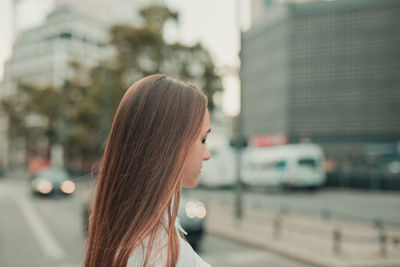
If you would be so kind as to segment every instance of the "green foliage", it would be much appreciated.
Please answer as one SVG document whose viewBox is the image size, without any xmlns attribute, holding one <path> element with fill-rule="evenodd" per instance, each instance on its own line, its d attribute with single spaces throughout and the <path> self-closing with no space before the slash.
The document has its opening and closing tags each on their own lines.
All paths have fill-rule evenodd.
<svg viewBox="0 0 400 267">
<path fill-rule="evenodd" d="M 142 18 L 144 22 L 144 28 L 149 31 L 154 31 L 160 34 L 161 36 L 164 25 L 167 21 L 173 19 L 171 20 L 177 21 L 178 19 L 178 13 L 174 12 L 170 10 L 164 6 L 160 5 L 155 5 L 153 4 L 146 8 L 141 10 L 139 13 Z"/>
<path fill-rule="evenodd" d="M 3 109 L 9 120 L 9 138 L 18 137 L 33 138 L 42 135 L 46 135 L 51 143 L 58 142 L 60 138 L 59 133 L 60 131 L 58 122 L 63 120 L 63 115 L 62 110 L 64 105 L 63 100 L 63 94 L 59 89 L 52 87 L 41 88 L 24 83 L 18 83 L 17 88 L 17 94 L 3 99 L 1 104 Z"/>
<path fill-rule="evenodd" d="M 70 62 L 75 74 L 71 79 L 67 80 L 62 88 L 37 88 L 30 85 L 20 84 L 18 96 L 7 98 L 2 104 L 3 110 L 8 116 L 10 123 L 9 136 L 26 136 L 32 132 L 32 127 L 27 124 L 26 119 L 28 115 L 38 115 L 47 119 L 45 125 L 35 127 L 36 135 L 46 135 L 51 143 L 60 143 L 68 146 L 70 151 L 74 151 L 81 157 L 96 158 L 104 144 L 111 125 L 112 119 L 120 101 L 127 88 L 133 83 L 143 77 L 156 73 L 163 73 L 178 79 L 188 80 L 203 90 L 208 97 L 210 111 L 214 110 L 213 94 L 221 89 L 221 81 L 214 71 L 214 65 L 208 52 L 200 44 L 189 46 L 180 43 L 168 44 L 163 37 L 163 29 L 166 22 L 170 20 L 177 22 L 179 15 L 164 6 L 152 5 L 139 12 L 143 19 L 143 25 L 139 27 L 128 25 L 115 25 L 110 28 L 110 44 L 114 49 L 115 54 L 112 58 L 101 63 L 91 70 L 86 70 L 77 62 Z"/>
<path fill-rule="evenodd" d="M 8 119 L 8 135 L 9 139 L 21 137 L 26 137 L 28 132 L 26 126 L 25 128 L 25 123 L 24 119 L 25 117 L 26 111 L 24 107 L 21 102 L 21 98 L 12 97 L 2 98 L 1 103 L 2 112 L 6 115 Z"/>
<path fill-rule="evenodd" d="M 111 37 L 111 43 L 116 49 L 116 54 L 114 62 L 120 75 L 120 84 L 125 88 L 129 87 L 134 81 L 151 74 L 158 73 L 163 73 L 178 79 L 187 80 L 202 88 L 209 100 L 209 108 L 212 112 L 215 106 L 212 96 L 216 92 L 222 90 L 220 77 L 214 72 L 214 65 L 208 51 L 199 44 L 192 46 L 188 46 L 180 43 L 168 44 L 163 38 L 162 29 L 165 23 L 169 20 L 177 21 L 178 14 L 171 11 L 164 6 L 153 5 L 139 12 L 143 16 L 144 24 L 141 28 L 128 25 L 115 25 L 110 29 Z"/>
</svg>

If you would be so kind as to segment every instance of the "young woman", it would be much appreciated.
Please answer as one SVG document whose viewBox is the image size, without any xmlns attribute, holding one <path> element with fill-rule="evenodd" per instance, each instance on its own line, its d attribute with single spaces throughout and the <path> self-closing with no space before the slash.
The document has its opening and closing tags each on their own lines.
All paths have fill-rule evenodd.
<svg viewBox="0 0 400 267">
<path fill-rule="evenodd" d="M 181 235 L 177 215 L 182 187 L 196 187 L 203 161 L 208 160 L 210 156 L 205 144 L 207 135 L 210 131 L 210 123 L 206 96 L 195 86 L 158 74 L 146 77 L 133 84 L 124 95 L 117 110 L 100 168 L 97 192 L 93 212 L 90 219 L 87 251 L 85 261 L 85 267 L 116 266 L 120 267 L 153 266 L 180 266 L 184 267 L 199 266 L 210 266 L 199 257 Z"/>
</svg>

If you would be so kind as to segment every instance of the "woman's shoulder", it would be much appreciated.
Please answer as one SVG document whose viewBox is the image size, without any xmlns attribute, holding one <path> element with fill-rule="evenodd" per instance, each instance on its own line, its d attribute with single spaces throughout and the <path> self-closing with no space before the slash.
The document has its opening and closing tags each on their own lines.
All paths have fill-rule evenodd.
<svg viewBox="0 0 400 267">
<path fill-rule="evenodd" d="M 187 234 L 180 225 L 178 219 L 175 224 L 178 233 L 178 237 L 180 249 L 178 260 L 176 267 L 212 267 L 201 259 L 199 255 L 195 252 L 188 242 L 180 236 L 179 231 Z M 156 243 L 157 245 L 152 249 L 151 254 L 149 260 L 149 266 L 164 266 L 167 259 L 168 248 L 167 247 L 168 236 L 165 230 L 158 233 Z M 138 246 L 131 255 L 128 261 L 127 267 L 138 267 L 143 265 L 144 258 L 146 253 L 147 244 L 148 240 L 145 240 L 142 245 Z"/>
<path fill-rule="evenodd" d="M 192 248 L 186 241 L 182 240 L 180 243 L 180 251 L 176 267 L 211 267 L 211 265 L 207 264 Z M 143 246 L 139 246 L 131 255 L 127 263 L 127 267 L 139 267 L 143 266 L 145 253 L 146 251 Z M 167 259 L 167 247 L 165 247 L 156 253 L 150 253 L 152 254 L 149 259 L 148 266 L 165 266 Z"/>
<path fill-rule="evenodd" d="M 185 267 L 187 266 L 192 267 L 211 267 L 211 265 L 207 264 L 193 249 L 187 242 L 181 238 L 180 239 L 180 252 L 177 264 L 177 267 Z"/>
<path fill-rule="evenodd" d="M 158 232 L 157 232 L 153 242 L 150 247 L 152 247 L 148 261 L 148 266 L 162 266 L 162 262 L 166 261 L 167 255 L 167 247 L 168 237 L 167 233 L 161 225 Z M 146 237 L 138 247 L 137 246 L 130 256 L 128 260 L 127 267 L 136 267 L 143 266 L 147 250 L 149 246 L 150 237 Z"/>
<path fill-rule="evenodd" d="M 177 217 L 175 222 L 175 226 L 177 230 L 178 234 L 178 238 L 180 245 L 180 253 L 178 258 L 177 267 L 195 266 L 196 267 L 212 267 L 204 261 L 193 249 L 187 241 L 182 238 L 181 234 L 187 235 L 187 232 L 183 229 L 181 225 L 178 217 Z"/>
</svg>

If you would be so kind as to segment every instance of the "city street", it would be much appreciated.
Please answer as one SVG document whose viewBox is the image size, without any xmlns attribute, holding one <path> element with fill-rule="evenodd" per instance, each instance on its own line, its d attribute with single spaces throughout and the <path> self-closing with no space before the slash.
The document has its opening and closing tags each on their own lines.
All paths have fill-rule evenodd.
<svg viewBox="0 0 400 267">
<path fill-rule="evenodd" d="M 86 198 L 82 193 L 88 190 L 78 190 L 77 194 L 67 197 L 48 198 L 44 197 L 35 197 L 29 192 L 28 180 L 3 178 L 0 181 L 0 208 L 2 216 L 0 216 L 0 266 L 9 267 L 22 267 L 26 266 L 35 267 L 60 267 L 79 266 L 82 262 L 85 243 L 83 231 L 82 210 Z M 248 266 L 305 267 L 310 265 L 298 262 L 270 252 L 214 236 L 206 235 L 203 241 L 199 254 L 208 262 L 214 266 Z"/>
<path fill-rule="evenodd" d="M 237 1 L 47 0 L 0 0 L 0 267 L 83 267 L 87 247 L 89 265 L 121 265 L 131 255 L 130 244 L 154 247 L 163 240 L 154 229 L 165 222 L 169 223 L 169 241 L 173 241 L 174 220 L 170 217 L 171 205 L 197 254 L 213 267 L 400 267 L 400 74 L 400 1 L 270 0 Z M 183 264 L 198 261 L 198 255 L 189 253 Z M 169 244 L 169 261 L 180 256 Z M 89 243 L 87 237 L 90 213 L 93 217 Z M 94 201 L 97 188 L 99 201 Z"/>
</svg>

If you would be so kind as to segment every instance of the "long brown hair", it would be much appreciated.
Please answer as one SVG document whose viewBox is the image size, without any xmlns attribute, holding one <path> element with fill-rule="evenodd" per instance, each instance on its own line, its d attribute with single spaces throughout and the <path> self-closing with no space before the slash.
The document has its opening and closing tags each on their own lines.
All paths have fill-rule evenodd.
<svg viewBox="0 0 400 267">
<path fill-rule="evenodd" d="M 116 113 L 100 167 L 97 192 L 92 215 L 90 219 L 88 241 L 85 263 L 85 267 L 112 266 L 126 266 L 128 260 L 133 251 L 148 237 L 150 241 L 145 256 L 144 265 L 148 264 L 151 249 L 157 230 L 165 211 L 167 211 L 168 217 L 166 228 L 168 235 L 168 249 L 166 266 L 175 266 L 179 255 L 179 246 L 177 234 L 174 224 L 178 210 L 182 184 L 183 166 L 188 149 L 200 132 L 207 104 L 207 99 L 203 93 L 193 85 L 176 80 L 160 74 L 156 74 L 143 78 L 132 85 L 125 94 L 121 101 Z"/>
</svg>

